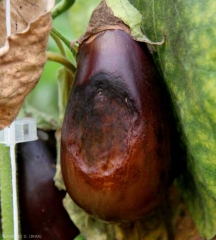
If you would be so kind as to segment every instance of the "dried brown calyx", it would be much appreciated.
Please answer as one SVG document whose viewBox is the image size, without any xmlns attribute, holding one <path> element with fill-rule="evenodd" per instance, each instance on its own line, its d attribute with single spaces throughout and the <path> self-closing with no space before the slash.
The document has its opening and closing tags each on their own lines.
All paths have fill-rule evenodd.
<svg viewBox="0 0 216 240">
<path fill-rule="evenodd" d="M 96 34 L 106 30 L 110 30 L 119 29 L 124 31 L 130 35 L 130 27 L 125 24 L 121 19 L 115 16 L 112 10 L 107 4 L 105 0 L 102 0 L 101 2 L 92 14 L 90 21 L 85 34 L 78 39 L 77 42 L 79 44 L 86 40 L 90 37 Z"/>
</svg>

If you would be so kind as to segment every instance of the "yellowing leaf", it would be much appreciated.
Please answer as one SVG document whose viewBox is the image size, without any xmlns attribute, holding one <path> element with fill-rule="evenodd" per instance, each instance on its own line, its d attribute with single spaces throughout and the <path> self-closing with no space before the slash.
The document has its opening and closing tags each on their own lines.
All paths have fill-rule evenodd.
<svg viewBox="0 0 216 240">
<path fill-rule="evenodd" d="M 11 123 L 18 113 L 26 95 L 29 93 L 36 84 L 39 79 L 46 61 L 46 49 L 49 35 L 52 25 L 52 20 L 50 12 L 51 9 L 54 4 L 54 0 L 22 1 L 15 1 L 11 1 L 11 24 L 12 34 L 6 38 L 5 7 L 5 2 L 0 2 L 0 27 L 1 31 L 0 42 L 0 114 L 0 130 Z"/>
<path fill-rule="evenodd" d="M 195 226 L 193 221 L 190 216 L 187 208 L 183 201 L 181 194 L 175 186 L 171 186 L 169 194 L 168 203 L 163 205 L 152 214 L 145 218 L 135 221 L 131 223 L 123 223 L 119 224 L 115 223 L 107 223 L 94 219 L 91 217 L 72 201 L 68 194 L 66 196 L 63 201 L 63 204 L 68 213 L 70 217 L 73 221 L 80 231 L 85 240 L 114 240 L 151 240 L 160 239 L 167 240 L 171 239 L 180 240 L 188 239 L 193 240 L 203 240 L 200 236 Z"/>
<path fill-rule="evenodd" d="M 202 236 L 206 239 L 212 239 L 216 234 L 216 138 L 216 38 L 216 13 L 215 15 L 216 4 L 216 0 L 178 1 L 172 1 L 168 0 L 160 1 L 149 1 L 129 0 L 142 12 L 145 22 L 145 30 L 149 37 L 153 39 L 159 37 L 162 30 L 166 37 L 166 42 L 162 47 L 158 47 L 157 58 L 167 84 L 174 97 L 175 103 L 179 111 L 179 115 L 185 135 L 188 152 L 188 156 L 185 167 L 180 180 L 183 194 L 192 216 Z"/>
</svg>

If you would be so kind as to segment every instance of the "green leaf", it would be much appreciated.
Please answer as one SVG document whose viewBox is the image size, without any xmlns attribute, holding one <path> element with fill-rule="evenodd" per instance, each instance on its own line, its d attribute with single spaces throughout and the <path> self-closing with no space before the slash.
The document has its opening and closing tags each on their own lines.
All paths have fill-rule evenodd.
<svg viewBox="0 0 216 240">
<path fill-rule="evenodd" d="M 78 228 L 82 234 L 83 238 L 86 240 L 92 240 L 90 239 L 99 240 L 111 240 L 115 239 L 115 229 L 113 225 L 102 222 L 98 220 L 96 220 L 91 217 L 72 201 L 72 200 L 67 193 L 66 196 L 63 201 L 63 204 L 69 215 L 72 220 Z"/>
<path fill-rule="evenodd" d="M 126 0 L 114 0 L 116 1 L 110 0 L 106 0 L 106 4 L 111 8 L 115 16 L 121 19 L 125 24 L 129 26 L 131 31 L 131 35 L 135 40 L 152 44 L 158 44 L 160 45 L 164 42 L 153 42 L 150 40 L 149 40 L 147 36 L 143 34 L 141 27 L 142 16 L 140 12 L 132 5 Z"/>
<path fill-rule="evenodd" d="M 85 240 L 85 238 L 80 234 L 73 240 Z"/>
<path fill-rule="evenodd" d="M 216 218 L 215 214 L 216 210 L 216 140 L 216 43 L 216 13 L 215 15 L 216 3 L 214 0 L 180 1 L 172 1 L 168 0 L 160 1 L 149 1 L 129 0 L 143 14 L 143 27 L 148 38 L 155 40 L 160 39 L 162 33 L 166 36 L 166 42 L 164 46 L 157 47 L 158 56 L 155 60 L 158 62 L 175 101 L 176 106 L 179 110 L 179 116 L 182 123 L 188 149 L 187 168 L 179 181 L 182 187 L 182 191 L 193 218 L 199 229 L 201 235 L 208 239 L 212 238 L 216 233 Z"/>
</svg>

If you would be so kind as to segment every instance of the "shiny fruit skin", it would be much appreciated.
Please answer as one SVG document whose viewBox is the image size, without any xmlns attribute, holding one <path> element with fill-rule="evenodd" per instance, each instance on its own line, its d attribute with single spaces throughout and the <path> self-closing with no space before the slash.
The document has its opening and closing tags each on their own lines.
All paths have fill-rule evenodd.
<svg viewBox="0 0 216 240">
<path fill-rule="evenodd" d="M 78 230 L 70 219 L 62 204 L 62 201 L 65 195 L 65 191 L 60 191 L 55 187 L 53 179 L 55 172 L 56 153 L 55 142 L 55 138 L 53 132 L 49 132 L 49 139 L 45 140 L 39 138 L 37 141 L 22 143 L 17 145 L 18 182 L 19 184 L 19 202 L 21 233 L 19 234 L 26 238 L 34 238 L 49 240 L 70 240 L 75 238 L 79 234 Z"/>
<path fill-rule="evenodd" d="M 146 44 L 136 42 L 122 30 L 107 30 L 91 37 L 81 44 L 77 58 L 78 65 L 74 83 L 66 110 L 62 131 L 61 152 L 61 164 L 64 181 L 68 192 L 74 202 L 95 218 L 110 222 L 129 222 L 142 217 L 153 210 L 166 195 L 171 179 L 171 129 L 172 121 L 170 104 L 167 91 L 155 66 Z"/>
</svg>

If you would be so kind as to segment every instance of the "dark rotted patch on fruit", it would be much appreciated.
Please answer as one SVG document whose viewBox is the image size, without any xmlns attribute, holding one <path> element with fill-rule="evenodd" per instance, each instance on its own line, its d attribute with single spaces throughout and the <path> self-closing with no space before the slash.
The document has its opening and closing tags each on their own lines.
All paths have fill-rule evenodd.
<svg viewBox="0 0 216 240">
<path fill-rule="evenodd" d="M 128 92 L 127 88 L 122 82 L 120 76 L 114 76 L 102 72 L 95 75 L 85 84 L 76 86 L 73 90 L 73 94 L 71 100 L 71 106 L 72 118 L 70 119 L 70 123 L 73 130 L 71 133 L 68 143 L 70 153 L 77 161 L 74 163 L 79 165 L 83 172 L 88 172 L 88 174 L 95 174 L 103 172 L 103 176 L 107 174 L 108 175 L 119 166 L 122 167 L 122 161 L 130 154 L 132 142 L 138 131 L 140 123 L 139 113 L 136 106 L 136 103 Z"/>
</svg>

